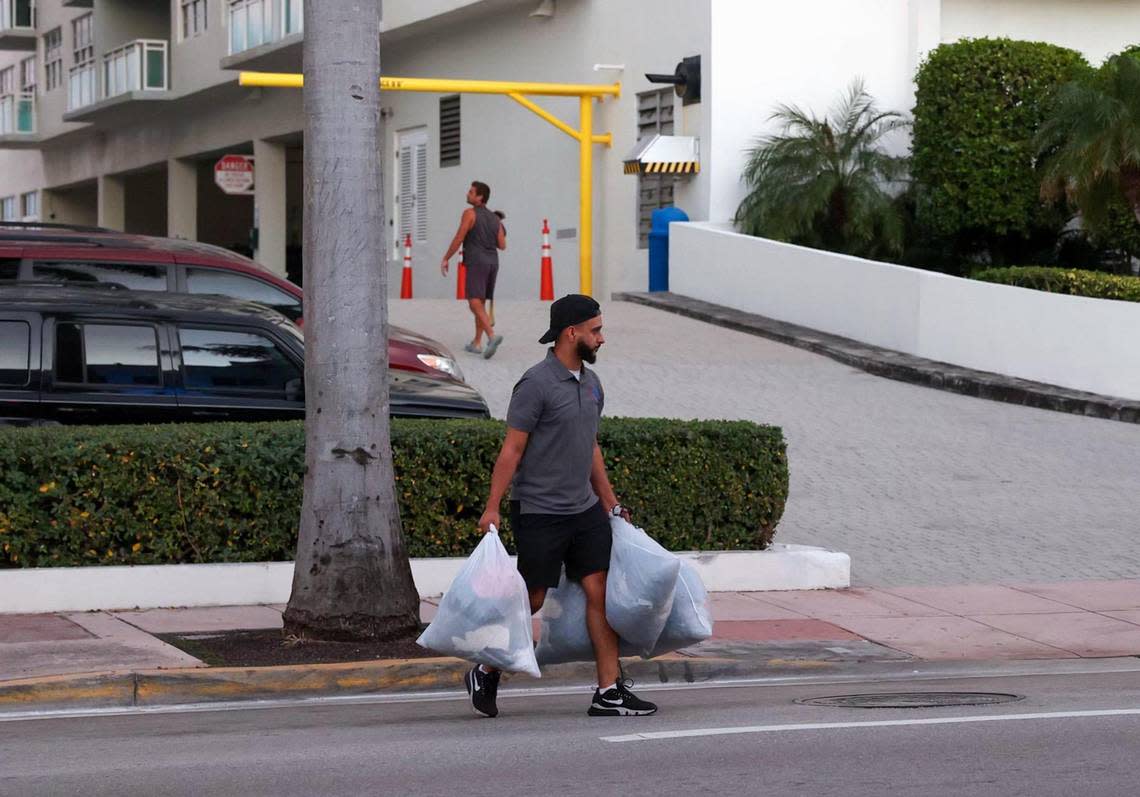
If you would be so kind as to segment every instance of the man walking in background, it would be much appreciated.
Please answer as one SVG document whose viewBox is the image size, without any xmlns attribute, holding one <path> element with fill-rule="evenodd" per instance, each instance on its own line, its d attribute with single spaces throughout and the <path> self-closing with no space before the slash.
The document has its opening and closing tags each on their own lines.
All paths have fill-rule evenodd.
<svg viewBox="0 0 1140 797">
<path fill-rule="evenodd" d="M 586 623 L 596 662 L 598 685 L 587 713 L 591 716 L 626 716 L 655 714 L 657 706 L 634 695 L 620 673 L 618 637 L 605 617 L 606 582 L 612 543 L 610 514 L 629 520 L 629 513 L 621 507 L 608 478 L 596 434 L 605 398 L 599 378 L 584 363 L 593 364 L 604 340 L 599 304 L 589 296 L 572 294 L 555 301 L 550 307 L 550 328 L 538 342 L 553 343 L 544 360 L 529 369 L 515 385 L 508 411 L 506 437 L 493 470 L 489 499 L 478 525 L 484 530 L 500 524 L 499 504 L 511 486 L 510 513 L 518 553 L 517 566 L 527 586 L 532 615 L 542 607 L 548 589 L 557 587 L 564 566 L 567 578 L 580 583 L 587 598 Z M 484 716 L 495 717 L 499 672 L 476 665 L 464 678 L 474 711 Z"/>
<path fill-rule="evenodd" d="M 486 302 L 493 299 L 499 264 L 497 251 L 506 249 L 506 234 L 501 219 L 485 206 L 490 196 L 489 185 L 475 180 L 468 189 L 466 200 L 471 207 L 463 212 L 458 230 L 441 262 L 441 273 L 447 277 L 450 259 L 462 245 L 467 273 L 465 286 L 468 303 L 475 320 L 475 332 L 473 340 L 464 346 L 465 351 L 482 355 L 488 359 L 492 357 L 504 338 L 494 333 L 493 323 L 487 312 Z M 483 334 L 487 339 L 486 347 L 480 345 Z"/>
</svg>

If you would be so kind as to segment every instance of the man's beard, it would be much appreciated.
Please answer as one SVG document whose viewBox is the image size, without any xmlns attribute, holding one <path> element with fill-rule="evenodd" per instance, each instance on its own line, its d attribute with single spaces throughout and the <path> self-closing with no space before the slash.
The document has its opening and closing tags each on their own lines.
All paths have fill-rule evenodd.
<svg viewBox="0 0 1140 797">
<path fill-rule="evenodd" d="M 579 340 L 577 343 L 577 356 L 587 363 L 592 364 L 596 363 L 597 353 L 597 349 L 589 347 L 584 341 Z"/>
</svg>

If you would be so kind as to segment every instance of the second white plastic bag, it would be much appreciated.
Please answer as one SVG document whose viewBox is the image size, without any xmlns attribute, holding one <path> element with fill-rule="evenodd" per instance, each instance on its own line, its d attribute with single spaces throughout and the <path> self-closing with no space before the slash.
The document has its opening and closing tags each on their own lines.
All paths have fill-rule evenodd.
<svg viewBox="0 0 1140 797">
<path fill-rule="evenodd" d="M 586 596 L 581 584 L 568 580 L 563 570 L 557 589 L 548 590 L 542 611 L 539 642 L 535 654 L 540 665 L 579 661 L 595 661 L 595 656 L 586 623 Z M 619 656 L 637 655 L 637 651 L 627 642 L 619 639 Z"/>
<path fill-rule="evenodd" d="M 713 623 L 706 590 L 694 565 L 682 559 L 672 608 L 661 634 L 652 650 L 652 657 L 694 645 L 711 637 L 713 632 Z"/>
<path fill-rule="evenodd" d="M 640 529 L 619 517 L 610 517 L 613 539 L 606 593 L 606 616 L 612 628 L 639 655 L 651 655 L 672 609 L 681 561 Z"/>
<path fill-rule="evenodd" d="M 492 527 L 472 553 L 441 600 L 436 617 L 416 642 L 422 647 L 510 672 L 522 672 L 539 679 L 540 674 L 535 656 L 528 594 L 524 581 L 511 560 L 496 531 Z"/>
</svg>

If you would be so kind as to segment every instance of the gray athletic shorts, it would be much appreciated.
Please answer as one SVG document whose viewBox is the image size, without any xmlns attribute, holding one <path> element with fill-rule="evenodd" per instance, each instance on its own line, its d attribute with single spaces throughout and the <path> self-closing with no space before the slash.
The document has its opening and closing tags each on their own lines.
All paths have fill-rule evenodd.
<svg viewBox="0 0 1140 797">
<path fill-rule="evenodd" d="M 486 299 L 493 299 L 496 280 L 499 268 L 497 264 L 492 266 L 467 264 L 465 289 L 467 298 Z"/>
</svg>

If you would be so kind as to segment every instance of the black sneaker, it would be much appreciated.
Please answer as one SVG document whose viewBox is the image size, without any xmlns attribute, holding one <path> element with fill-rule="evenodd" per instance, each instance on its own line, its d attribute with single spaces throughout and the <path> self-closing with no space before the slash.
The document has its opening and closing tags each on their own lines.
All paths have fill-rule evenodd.
<svg viewBox="0 0 1140 797">
<path fill-rule="evenodd" d="M 595 691 L 588 715 L 593 716 L 631 716 L 650 715 L 656 713 L 658 707 L 650 702 L 640 699 L 629 690 L 632 681 L 618 679 L 614 687 L 602 692 L 600 688 Z"/>
<path fill-rule="evenodd" d="M 477 664 L 473 669 L 466 673 L 464 680 L 466 689 L 470 697 L 472 707 L 476 714 L 490 718 L 496 717 L 498 712 L 496 703 L 497 691 L 501 674 L 497 671 L 489 673 L 483 672 Z"/>
</svg>

